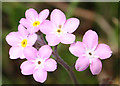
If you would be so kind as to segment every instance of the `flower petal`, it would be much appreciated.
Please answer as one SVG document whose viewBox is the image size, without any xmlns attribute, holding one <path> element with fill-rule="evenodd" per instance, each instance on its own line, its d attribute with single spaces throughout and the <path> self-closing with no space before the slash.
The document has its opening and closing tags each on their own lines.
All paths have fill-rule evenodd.
<svg viewBox="0 0 120 86">
<path fill-rule="evenodd" d="M 48 43 L 48 45 L 53 46 L 57 45 L 61 42 L 60 41 L 59 37 L 54 34 L 48 34 L 47 36 L 46 34 L 46 39 Z"/>
<path fill-rule="evenodd" d="M 19 46 L 18 43 L 19 45 L 21 41 L 20 38 L 21 36 L 19 32 L 13 32 L 9 33 L 6 37 L 6 40 L 9 45 L 14 46 Z"/>
<path fill-rule="evenodd" d="M 38 16 L 38 15 L 37 11 L 32 8 L 31 8 L 27 10 L 26 9 L 25 15 L 28 20 L 30 20 L 35 21 Z"/>
<path fill-rule="evenodd" d="M 21 18 L 19 22 L 21 24 L 27 28 L 29 28 L 30 27 L 32 23 L 28 20 L 24 18 Z"/>
<path fill-rule="evenodd" d="M 83 42 L 81 42 L 77 41 L 77 42 L 70 45 L 69 50 L 72 54 L 78 57 L 82 56 L 83 53 L 85 53 L 85 46 Z"/>
<path fill-rule="evenodd" d="M 47 59 L 45 62 L 45 64 L 44 69 L 47 71 L 51 71 L 49 72 L 54 71 L 57 69 L 57 64 L 55 60 L 50 58 L 51 59 Z"/>
<path fill-rule="evenodd" d="M 50 21 L 49 20 L 45 20 L 40 26 L 40 30 L 42 33 L 47 34 L 54 33 L 55 31 L 55 29 L 57 29 L 54 24 Z"/>
<path fill-rule="evenodd" d="M 102 64 L 100 60 L 96 58 L 94 58 L 93 60 L 92 58 L 92 63 L 90 65 L 90 69 L 93 75 L 96 75 L 100 73 L 102 68 Z"/>
<path fill-rule="evenodd" d="M 96 49 L 95 52 L 96 55 L 99 56 L 100 59 L 105 59 L 109 58 L 112 54 L 112 52 L 109 46 L 105 44 L 99 44 Z"/>
<path fill-rule="evenodd" d="M 59 27 L 59 25 L 64 25 L 65 21 L 66 21 L 66 17 L 64 13 L 58 9 L 54 9 L 51 14 L 50 16 L 50 20 L 54 23 L 55 23 L 56 26 Z"/>
<path fill-rule="evenodd" d="M 91 30 L 88 30 L 83 37 L 83 42 L 87 45 L 89 49 L 95 49 L 98 44 L 98 36 L 96 32 Z"/>
<path fill-rule="evenodd" d="M 34 45 L 37 39 L 37 34 L 32 34 L 28 36 L 28 45 L 30 46 Z"/>
<path fill-rule="evenodd" d="M 39 20 L 42 22 L 47 18 L 49 14 L 49 10 L 47 9 L 45 9 L 39 13 Z"/>
<path fill-rule="evenodd" d="M 46 59 L 50 57 L 52 53 L 52 50 L 50 46 L 46 45 L 45 45 L 41 47 L 38 52 L 40 58 Z"/>
<path fill-rule="evenodd" d="M 34 79 L 38 82 L 39 82 L 43 83 L 47 78 L 47 72 L 44 70 L 40 68 L 34 72 L 33 75 Z"/>
<path fill-rule="evenodd" d="M 75 40 L 75 35 L 71 34 L 67 34 L 69 33 L 61 35 L 61 40 L 60 38 L 61 42 L 61 43 L 66 44 L 70 44 L 74 42 Z"/>
<path fill-rule="evenodd" d="M 16 59 L 22 57 L 23 53 L 23 48 L 21 47 L 11 47 L 9 51 L 10 59 Z M 23 59 L 25 58 L 20 58 Z"/>
<path fill-rule="evenodd" d="M 25 58 L 24 53 L 22 53 L 20 57 L 20 59 L 25 59 L 26 57 Z"/>
<path fill-rule="evenodd" d="M 33 74 L 35 66 L 34 63 L 33 63 L 29 61 L 26 61 L 22 63 L 20 67 L 21 69 L 22 74 L 25 75 L 29 75 Z"/>
<path fill-rule="evenodd" d="M 72 33 L 78 28 L 80 21 L 76 18 L 71 18 L 67 20 L 63 28 L 66 32 Z"/>
<path fill-rule="evenodd" d="M 76 62 L 75 67 L 77 71 L 82 71 L 86 69 L 89 65 L 89 59 L 85 57 L 82 56 L 78 58 Z"/>
<path fill-rule="evenodd" d="M 27 28 L 28 32 L 31 34 L 35 33 L 36 32 L 40 30 L 38 29 L 40 28 L 36 27 L 30 26 L 32 27 Z"/>
<path fill-rule="evenodd" d="M 25 57 L 26 57 L 26 59 L 30 60 L 34 60 L 37 56 L 37 49 L 36 49 L 33 47 L 25 47 L 23 52 Z"/>
<path fill-rule="evenodd" d="M 21 24 L 18 26 L 18 30 L 22 36 L 28 36 L 29 33 L 28 32 Z"/>
</svg>

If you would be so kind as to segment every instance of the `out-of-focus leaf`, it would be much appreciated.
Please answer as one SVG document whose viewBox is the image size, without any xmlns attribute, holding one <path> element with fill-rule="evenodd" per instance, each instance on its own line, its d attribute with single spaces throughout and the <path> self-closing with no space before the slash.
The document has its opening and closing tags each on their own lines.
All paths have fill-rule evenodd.
<svg viewBox="0 0 120 86">
<path fill-rule="evenodd" d="M 78 4 L 78 2 L 70 2 L 69 7 L 67 9 L 66 14 L 65 12 L 67 19 L 73 16 L 74 11 Z"/>
</svg>

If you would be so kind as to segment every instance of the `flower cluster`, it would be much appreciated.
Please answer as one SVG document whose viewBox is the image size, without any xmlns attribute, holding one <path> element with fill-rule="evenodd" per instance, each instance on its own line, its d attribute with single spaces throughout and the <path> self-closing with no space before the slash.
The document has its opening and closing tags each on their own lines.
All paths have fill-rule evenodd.
<svg viewBox="0 0 120 86">
<path fill-rule="evenodd" d="M 18 30 L 17 32 L 12 32 L 7 35 L 6 38 L 7 43 L 12 46 L 9 51 L 10 59 L 16 59 L 18 58 L 23 59 L 27 59 L 27 61 L 23 62 L 20 67 L 21 71 L 23 75 L 29 75 L 33 74 L 34 79 L 38 82 L 44 83 L 43 82 L 46 80 L 47 76 L 47 72 L 51 72 L 56 70 L 57 68 L 57 63 L 54 59 L 50 58 L 53 52 L 50 46 L 55 46 L 59 44 L 60 42 L 64 44 L 71 44 L 69 48 L 69 51 L 74 55 L 78 57 L 78 59 L 76 62 L 75 67 L 77 71 L 82 71 L 86 69 L 89 65 L 90 63 L 90 69 L 93 75 L 95 75 L 99 74 L 102 68 L 102 64 L 100 60 L 101 59 L 106 59 L 110 57 L 112 53 L 112 52 L 109 46 L 105 44 L 98 44 L 98 36 L 96 32 L 91 30 L 88 30 L 83 37 L 83 41 L 81 42 L 79 42 L 79 41 L 75 43 L 75 38 L 76 38 L 74 34 L 72 34 L 78 27 L 80 22 L 79 19 L 75 18 L 72 18 L 66 19 L 66 17 L 64 13 L 58 9 L 54 9 L 51 13 L 50 18 L 50 20 L 47 20 L 47 18 L 49 14 L 49 10 L 47 9 L 46 9 L 42 11 L 38 14 L 32 7 L 25 12 L 25 17 L 27 18 L 21 18 L 19 23 Z M 34 45 L 38 39 L 38 34 L 35 33 L 39 31 L 46 35 L 45 37 L 47 42 L 48 42 L 48 45 L 44 45 L 39 48 L 39 50 L 37 50 L 34 46 Z"/>
</svg>

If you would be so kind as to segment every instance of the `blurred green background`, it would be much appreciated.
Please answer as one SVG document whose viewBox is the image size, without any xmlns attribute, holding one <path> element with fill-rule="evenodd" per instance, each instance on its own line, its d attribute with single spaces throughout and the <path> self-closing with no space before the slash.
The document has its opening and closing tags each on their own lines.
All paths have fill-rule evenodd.
<svg viewBox="0 0 120 86">
<path fill-rule="evenodd" d="M 86 71 L 80 72 L 79 72 L 74 69 L 75 74 L 79 83 L 82 84 L 97 84 L 101 83 L 108 84 L 119 84 L 118 80 L 119 78 L 118 74 L 119 68 L 118 60 L 120 60 L 118 56 L 118 15 L 120 11 L 118 11 L 118 4 L 120 3 L 114 2 L 33 2 L 35 3 L 29 2 L 3 2 L 2 5 L 2 80 L 3 78 L 2 83 L 5 84 L 39 84 L 34 80 L 32 76 L 25 76 L 21 74 L 20 65 L 24 60 L 16 59 L 18 60 L 13 60 L 9 59 L 9 51 L 10 47 L 5 40 L 6 35 L 10 33 L 10 32 L 14 32 L 17 31 L 17 28 L 19 24 L 20 19 L 25 17 L 25 11 L 30 8 L 34 8 L 35 9 L 39 12 L 46 8 L 50 10 L 50 13 L 53 9 L 57 8 L 61 10 L 66 14 L 67 18 L 74 17 L 78 18 L 80 20 L 80 24 L 78 28 L 74 33 L 76 36 L 76 41 L 80 41 L 83 39 L 81 39 L 84 34 L 88 29 L 92 29 L 96 31 L 98 33 L 99 37 L 99 43 L 104 43 L 109 44 L 113 52 L 113 55 L 109 59 L 102 61 L 103 65 L 101 73 L 97 76 L 93 76 L 88 67 Z M 45 84 L 72 84 L 72 82 L 68 74 L 64 68 L 60 65 L 58 63 L 58 69 L 54 72 L 48 73 L 48 77 L 46 81 L 45 80 Z M 68 49 L 70 45 L 66 45 L 60 44 L 58 46 L 58 51 L 60 56 L 71 66 L 73 66 L 73 65 L 77 59 L 77 57 L 73 56 L 69 51 Z"/>
</svg>

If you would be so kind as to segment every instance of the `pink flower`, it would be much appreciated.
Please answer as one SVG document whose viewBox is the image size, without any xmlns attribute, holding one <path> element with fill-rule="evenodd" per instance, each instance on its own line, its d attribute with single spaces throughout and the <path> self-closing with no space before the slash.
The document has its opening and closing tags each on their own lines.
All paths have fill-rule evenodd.
<svg viewBox="0 0 120 86">
<path fill-rule="evenodd" d="M 12 59 L 16 59 L 20 57 L 22 59 L 24 59 L 25 58 L 23 52 L 24 48 L 28 46 L 32 47 L 36 41 L 37 40 L 37 36 L 38 35 L 34 34 L 29 35 L 27 30 L 21 25 L 19 25 L 18 28 L 18 32 L 12 32 L 7 35 L 6 38 L 7 43 L 12 46 L 9 51 L 10 58 Z"/>
<path fill-rule="evenodd" d="M 57 68 L 57 64 L 55 60 L 48 57 L 50 57 L 52 53 L 52 50 L 50 46 L 46 45 L 45 45 L 43 46 L 39 49 L 39 50 L 38 52 L 35 48 L 31 47 L 26 47 L 24 51 L 24 54 L 27 59 L 27 61 L 23 62 L 20 67 L 21 69 L 22 74 L 25 75 L 29 75 L 33 74 L 33 78 L 38 82 L 39 82 L 43 83 L 47 78 L 47 71 L 50 72 L 55 71 Z"/>
<path fill-rule="evenodd" d="M 60 42 L 64 44 L 70 44 L 74 42 L 75 40 L 75 35 L 72 34 L 77 28 L 80 22 L 79 21 L 77 18 L 71 18 L 67 20 L 66 21 L 66 17 L 63 12 L 57 9 L 54 9 L 51 14 L 50 16 L 50 20 L 51 21 L 47 20 L 44 22 L 43 23 L 41 26 L 43 28 L 40 28 L 41 32 L 44 32 L 42 33 L 46 34 L 46 39 L 48 43 L 50 46 L 54 46 L 60 43 Z"/>
<path fill-rule="evenodd" d="M 90 69 L 93 75 L 96 75 L 100 73 L 102 68 L 102 64 L 100 60 L 101 59 L 105 59 L 109 58 L 112 54 L 112 52 L 109 46 L 105 44 L 98 44 L 98 36 L 96 32 L 91 30 L 88 30 L 83 37 L 83 42 L 78 42 L 71 44 L 71 46 L 69 48 L 70 52 L 74 55 L 78 57 L 79 57 L 76 62 L 75 67 L 77 71 L 82 71 L 86 69 L 89 65 L 90 63 Z"/>
<path fill-rule="evenodd" d="M 38 31 L 43 21 L 47 18 L 49 14 L 49 10 L 47 9 L 46 9 L 42 11 L 38 14 L 37 11 L 36 11 L 32 8 L 28 9 L 25 13 L 26 19 L 24 18 L 21 19 L 20 22 L 23 26 L 25 26 L 30 33 L 33 33 Z"/>
</svg>

